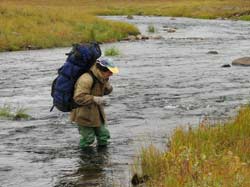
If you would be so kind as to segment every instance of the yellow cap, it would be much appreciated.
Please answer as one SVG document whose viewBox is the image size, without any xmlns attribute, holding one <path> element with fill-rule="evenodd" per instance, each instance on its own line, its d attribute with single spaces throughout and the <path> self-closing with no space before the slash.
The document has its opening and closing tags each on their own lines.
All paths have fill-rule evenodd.
<svg viewBox="0 0 250 187">
<path fill-rule="evenodd" d="M 120 73 L 119 72 L 119 71 L 118 67 L 115 66 L 111 59 L 100 59 L 102 60 L 98 60 L 98 62 L 101 66 L 105 67 L 109 70 L 114 74 Z"/>
</svg>

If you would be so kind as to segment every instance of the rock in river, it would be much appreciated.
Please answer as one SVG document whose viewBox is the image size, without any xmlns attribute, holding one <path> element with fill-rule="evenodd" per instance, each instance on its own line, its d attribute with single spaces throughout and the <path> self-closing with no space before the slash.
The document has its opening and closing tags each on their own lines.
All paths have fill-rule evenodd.
<svg viewBox="0 0 250 187">
<path fill-rule="evenodd" d="M 250 66 L 250 57 L 242 57 L 244 58 L 240 58 L 233 60 L 232 65 L 239 65 L 246 66 Z"/>
</svg>

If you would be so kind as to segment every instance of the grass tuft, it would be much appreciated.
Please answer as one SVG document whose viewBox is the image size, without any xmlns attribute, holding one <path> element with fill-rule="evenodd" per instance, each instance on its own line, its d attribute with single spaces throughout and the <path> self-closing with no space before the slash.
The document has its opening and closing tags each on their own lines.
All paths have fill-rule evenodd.
<svg viewBox="0 0 250 187">
<path fill-rule="evenodd" d="M 25 108 L 20 107 L 22 108 L 18 108 L 17 111 L 16 111 L 13 119 L 16 120 L 26 119 L 26 120 L 31 118 L 32 117 L 28 114 L 27 113 L 27 109 Z"/>
<path fill-rule="evenodd" d="M 105 50 L 105 56 L 119 56 L 120 54 L 119 48 L 118 50 L 115 46 L 112 47 Z"/>
<path fill-rule="evenodd" d="M 10 118 L 14 116 L 11 114 L 11 110 L 10 106 L 6 105 L 2 106 L 4 107 L 0 107 L 0 118 Z"/>
<path fill-rule="evenodd" d="M 151 33 L 155 33 L 156 32 L 156 28 L 152 25 L 149 25 L 147 29 L 148 32 Z"/>
<path fill-rule="evenodd" d="M 13 120 L 20 120 L 24 119 L 27 120 L 31 118 L 32 117 L 25 112 L 28 110 L 22 107 L 17 108 L 15 111 L 13 110 L 12 109 L 9 105 L 5 105 L 2 107 L 0 107 L 0 118 L 4 119 Z"/>
</svg>

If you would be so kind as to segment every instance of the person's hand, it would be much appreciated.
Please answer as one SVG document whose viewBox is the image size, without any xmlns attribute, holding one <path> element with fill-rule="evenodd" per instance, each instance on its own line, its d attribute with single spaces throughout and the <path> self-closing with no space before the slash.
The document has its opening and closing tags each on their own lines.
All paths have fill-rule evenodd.
<svg viewBox="0 0 250 187">
<path fill-rule="evenodd" d="M 103 97 L 95 96 L 94 95 L 93 99 L 95 103 L 99 105 L 103 105 L 106 104 L 105 99 Z"/>
</svg>

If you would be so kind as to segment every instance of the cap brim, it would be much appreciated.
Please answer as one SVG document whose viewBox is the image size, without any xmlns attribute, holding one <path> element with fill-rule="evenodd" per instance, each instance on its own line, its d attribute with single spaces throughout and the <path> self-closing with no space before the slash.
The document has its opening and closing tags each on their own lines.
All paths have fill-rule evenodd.
<svg viewBox="0 0 250 187">
<path fill-rule="evenodd" d="M 114 74 L 115 74 L 119 73 L 119 69 L 116 67 L 107 67 L 109 70 L 110 71 Z"/>
</svg>

